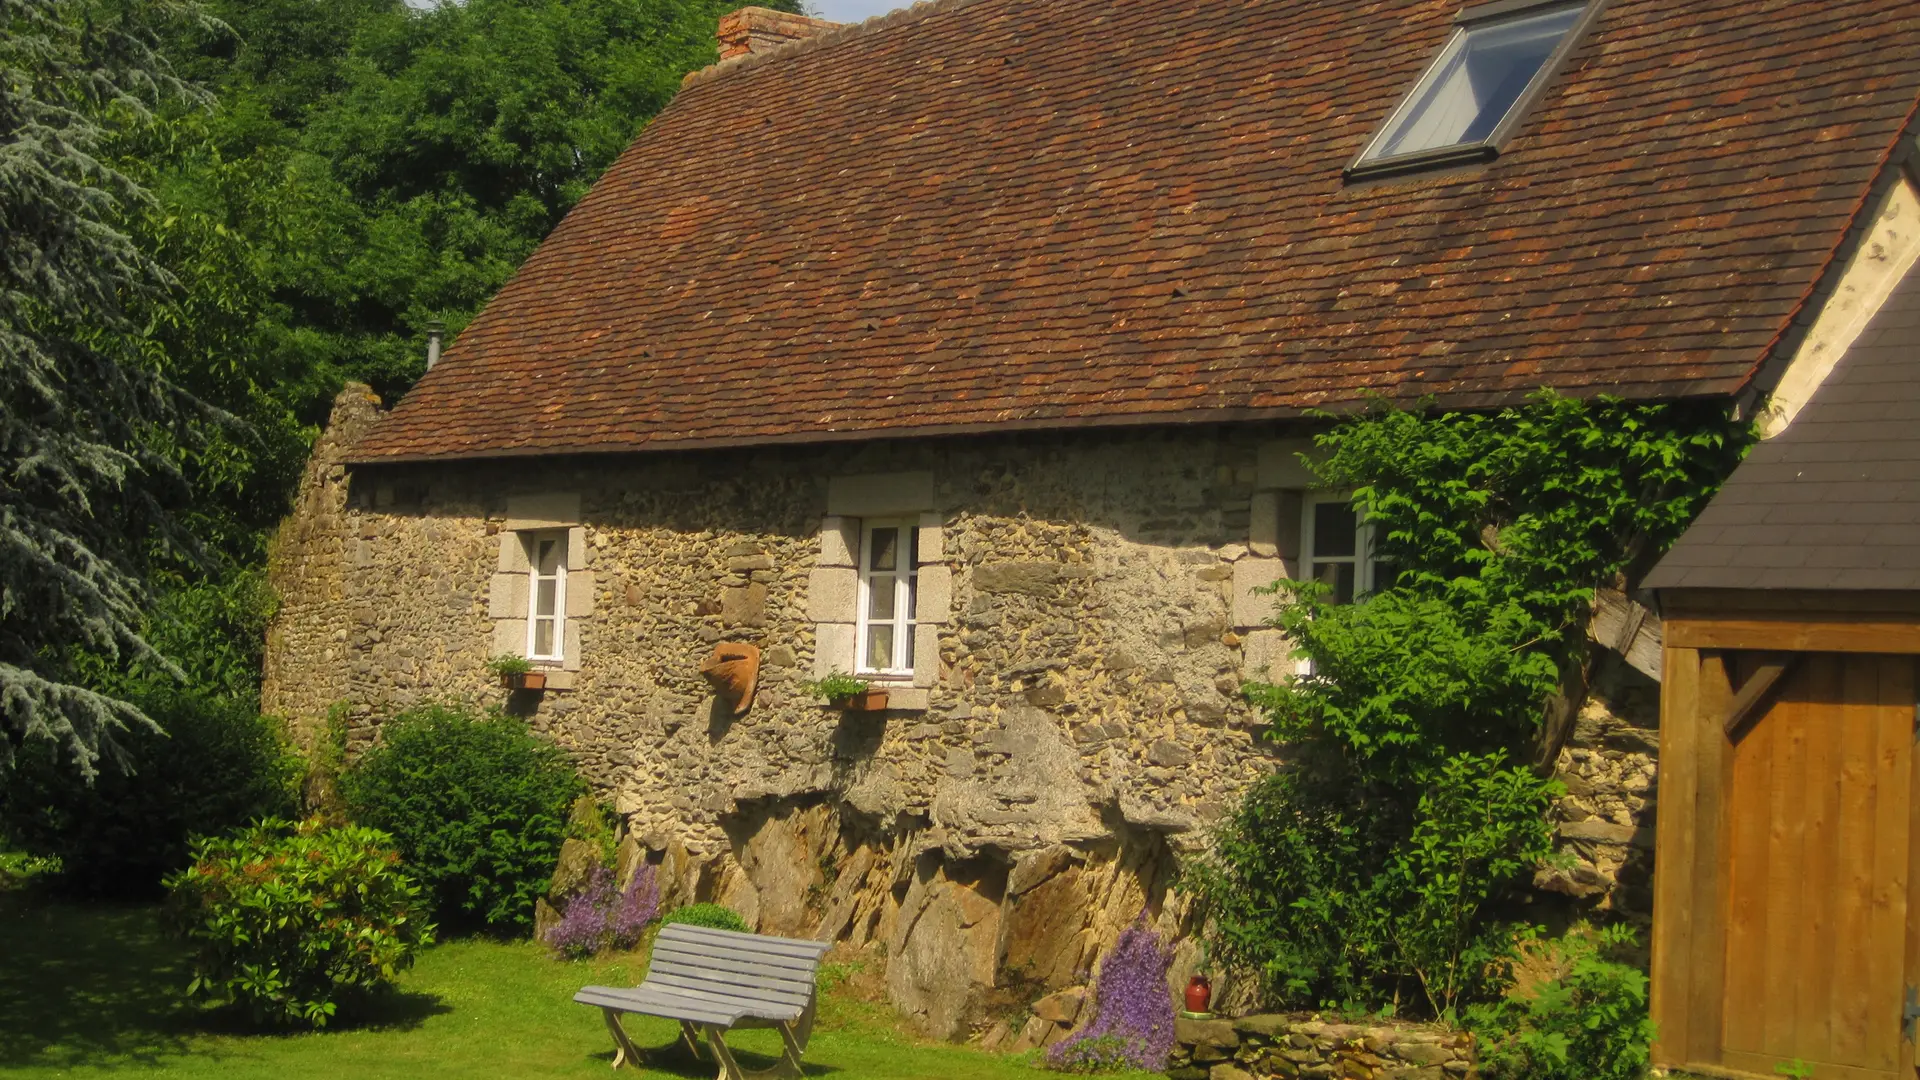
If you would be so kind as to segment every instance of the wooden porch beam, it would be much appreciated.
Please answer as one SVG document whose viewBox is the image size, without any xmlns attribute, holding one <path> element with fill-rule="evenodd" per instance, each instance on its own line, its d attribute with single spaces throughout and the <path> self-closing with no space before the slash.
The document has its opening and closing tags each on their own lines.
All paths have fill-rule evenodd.
<svg viewBox="0 0 1920 1080">
<path fill-rule="evenodd" d="M 1745 731 L 1765 710 L 1784 679 L 1797 664 L 1803 654 L 1795 653 L 1765 653 L 1757 667 L 1743 682 L 1729 705 L 1723 724 L 1723 729 L 1728 739 L 1737 741 Z"/>
<path fill-rule="evenodd" d="M 1587 633 L 1592 641 L 1619 654 L 1629 665 L 1657 682 L 1662 679 L 1663 626 L 1661 618 L 1624 594 L 1613 590 L 1598 590 Z"/>
</svg>

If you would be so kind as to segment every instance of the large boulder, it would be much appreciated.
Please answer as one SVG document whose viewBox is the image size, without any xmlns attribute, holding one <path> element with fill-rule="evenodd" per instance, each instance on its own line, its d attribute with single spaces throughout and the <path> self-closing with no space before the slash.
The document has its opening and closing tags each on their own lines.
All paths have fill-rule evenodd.
<svg viewBox="0 0 1920 1080">
<path fill-rule="evenodd" d="M 548 900 L 557 906 L 584 887 L 592 871 L 602 863 L 598 846 L 587 841 L 571 838 L 564 841 L 547 893 Z"/>
<path fill-rule="evenodd" d="M 823 865 L 836 865 L 828 856 L 834 851 L 839 821 L 829 805 L 817 805 L 788 813 L 768 812 L 729 831 L 735 841 L 735 855 L 756 896 L 759 932 L 783 936 L 806 937 L 817 927 L 818 917 L 808 910 L 819 902 L 827 886 Z"/>
<path fill-rule="evenodd" d="M 947 866 L 935 858 L 923 857 L 897 917 L 889 942 L 887 984 L 893 1005 L 929 1037 L 950 1040 L 966 1039 L 979 1019 L 986 992 L 995 983 L 1000 899 L 994 882 L 967 875 L 950 878 Z"/>
<path fill-rule="evenodd" d="M 1085 869 L 1074 859 L 1060 856 L 1069 849 L 1062 847 L 1034 853 L 1016 862 L 1010 878 L 1007 911 L 1002 929 L 1004 942 L 1002 966 L 1009 971 L 1019 971 L 1053 991 L 1084 980 L 1083 966 L 1092 943 L 1087 932 L 1091 903 Z M 1037 871 L 1053 871 L 1036 881 Z"/>
</svg>

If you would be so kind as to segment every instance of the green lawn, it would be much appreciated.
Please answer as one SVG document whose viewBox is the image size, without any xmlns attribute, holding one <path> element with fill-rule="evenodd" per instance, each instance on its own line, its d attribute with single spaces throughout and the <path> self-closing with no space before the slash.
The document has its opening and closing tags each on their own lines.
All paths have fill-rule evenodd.
<svg viewBox="0 0 1920 1080">
<path fill-rule="evenodd" d="M 402 979 L 402 995 L 378 1023 L 315 1034 L 267 1036 L 228 1033 L 179 1003 L 187 978 L 184 952 L 160 933 L 156 909 L 35 904 L 0 893 L 0 1075 L 28 1077 L 117 1076 L 272 1078 L 413 1078 L 437 1073 L 479 1077 L 610 1077 L 611 1042 L 597 1011 L 569 1001 L 584 983 L 631 984 L 645 971 L 639 955 L 581 963 L 556 962 L 531 943 L 461 941 L 433 947 Z M 810 1076 L 961 1080 L 1038 1079 L 1044 1075 L 1020 1059 L 908 1038 L 893 1025 L 886 1010 L 843 991 L 828 994 L 808 1055 Z M 709 1078 L 714 1070 L 673 1051 L 654 1052 L 644 1064 L 645 1075 Z M 664 1021 L 632 1017 L 629 1027 L 642 1047 L 669 1047 L 678 1029 Z M 772 1053 L 777 1035 L 759 1030 L 738 1035 L 736 1046 Z M 750 1068 L 770 1063 L 770 1059 L 743 1061 Z"/>
</svg>

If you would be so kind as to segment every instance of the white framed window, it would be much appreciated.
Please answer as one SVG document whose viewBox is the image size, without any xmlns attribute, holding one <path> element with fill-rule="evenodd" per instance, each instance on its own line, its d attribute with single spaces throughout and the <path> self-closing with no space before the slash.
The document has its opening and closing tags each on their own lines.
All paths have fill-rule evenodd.
<svg viewBox="0 0 1920 1080">
<path fill-rule="evenodd" d="M 918 530 L 916 521 L 883 519 L 862 522 L 858 565 L 858 600 L 856 630 L 856 674 L 911 677 L 914 667 L 914 645 L 918 582 Z"/>
<path fill-rule="evenodd" d="M 565 637 L 568 533 L 563 529 L 524 533 L 522 539 L 526 546 L 529 572 L 526 657 L 531 660 L 558 661 L 563 660 Z"/>
<path fill-rule="evenodd" d="M 1499 0 L 1462 11 L 1449 41 L 1347 171 L 1350 177 L 1492 158 L 1602 6 L 1602 0 Z"/>
<path fill-rule="evenodd" d="M 1302 579 L 1320 581 L 1329 587 L 1329 598 L 1335 603 L 1350 603 L 1387 584 L 1390 572 L 1386 564 L 1376 557 L 1373 528 L 1348 496 L 1328 494 L 1308 497 L 1302 516 Z"/>
</svg>

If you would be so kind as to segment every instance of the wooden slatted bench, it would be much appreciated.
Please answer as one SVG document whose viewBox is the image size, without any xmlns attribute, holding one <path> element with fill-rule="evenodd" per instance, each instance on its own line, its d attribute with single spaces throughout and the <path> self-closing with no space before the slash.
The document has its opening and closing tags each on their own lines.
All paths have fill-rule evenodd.
<svg viewBox="0 0 1920 1080">
<path fill-rule="evenodd" d="M 733 932 L 681 924 L 662 926 L 655 941 L 648 974 L 640 985 L 630 988 L 588 986 L 574 996 L 575 1002 L 600 1007 L 617 1047 L 613 1067 L 630 1061 L 638 1068 L 638 1052 L 620 1022 L 621 1013 L 636 1013 L 679 1021 L 686 1044 L 698 1060 L 701 1056 L 697 1036 L 703 1031 L 720 1066 L 720 1080 L 746 1080 L 750 1077 L 798 1077 L 815 1013 L 815 975 L 829 943 Z M 776 1028 L 782 1035 L 783 1057 L 774 1068 L 750 1074 L 742 1070 L 724 1039 L 726 1031 L 745 1028 Z"/>
</svg>

